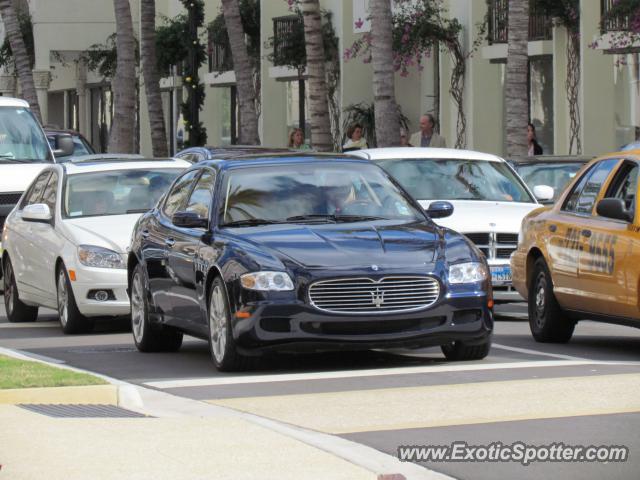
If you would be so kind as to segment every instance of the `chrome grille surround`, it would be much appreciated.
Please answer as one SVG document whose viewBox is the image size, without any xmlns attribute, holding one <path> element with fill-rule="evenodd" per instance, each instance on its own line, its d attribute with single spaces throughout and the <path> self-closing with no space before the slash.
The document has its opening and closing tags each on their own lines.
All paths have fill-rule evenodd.
<svg viewBox="0 0 640 480">
<path fill-rule="evenodd" d="M 388 276 L 376 280 L 368 277 L 334 279 L 315 282 L 309 288 L 309 299 L 312 306 L 320 310 L 331 313 L 348 314 L 384 314 L 415 311 L 427 308 L 435 303 L 440 296 L 440 283 L 437 278 L 430 276 Z"/>
</svg>

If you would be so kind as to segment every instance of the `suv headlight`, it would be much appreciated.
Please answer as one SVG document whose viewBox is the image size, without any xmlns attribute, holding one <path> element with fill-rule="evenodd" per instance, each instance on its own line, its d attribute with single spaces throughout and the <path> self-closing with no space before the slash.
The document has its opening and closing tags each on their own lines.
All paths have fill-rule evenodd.
<svg viewBox="0 0 640 480">
<path fill-rule="evenodd" d="M 267 291 L 289 291 L 294 289 L 294 285 L 289 275 L 283 272 L 265 272 L 248 273 L 241 276 L 241 285 L 245 288 L 250 290 Z"/>
<path fill-rule="evenodd" d="M 91 267 L 106 268 L 122 269 L 126 268 L 125 264 L 120 254 L 112 250 L 101 247 L 88 245 L 80 245 L 78 248 L 78 256 L 81 264 Z"/>
<path fill-rule="evenodd" d="M 449 266 L 449 283 L 452 284 L 475 283 L 484 281 L 489 279 L 488 270 L 485 264 L 476 262 L 470 262 L 464 263 Z"/>
</svg>

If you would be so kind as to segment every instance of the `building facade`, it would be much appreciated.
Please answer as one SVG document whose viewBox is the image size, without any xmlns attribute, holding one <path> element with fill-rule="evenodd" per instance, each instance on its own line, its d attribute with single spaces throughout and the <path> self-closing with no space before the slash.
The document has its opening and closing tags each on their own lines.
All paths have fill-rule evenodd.
<svg viewBox="0 0 640 480">
<path fill-rule="evenodd" d="M 116 29 L 112 2 L 102 0 L 28 0 L 34 34 L 35 54 L 34 76 L 45 123 L 80 130 L 98 150 L 105 150 L 113 107 L 110 81 L 88 68 L 85 53 L 91 45 L 104 44 Z M 601 24 L 602 15 L 612 0 L 581 0 L 579 49 L 581 70 L 576 117 L 580 127 L 578 136 L 582 154 L 594 155 L 618 149 L 622 145 L 637 139 L 640 128 L 640 91 L 638 49 L 615 53 L 606 50 L 608 31 Z M 467 53 L 474 47 L 479 24 L 489 19 L 489 27 L 480 47 L 467 59 L 464 80 L 463 107 L 466 119 L 466 135 L 463 142 L 467 148 L 503 155 L 505 149 L 504 104 L 505 67 L 507 54 L 505 0 L 444 0 L 448 13 L 463 25 L 462 46 Z M 546 153 L 561 155 L 578 152 L 576 139 L 571 143 L 571 113 L 565 85 L 567 77 L 567 30 L 535 12 L 535 1 L 531 0 L 529 90 L 530 119 L 537 128 L 539 140 Z M 289 131 L 309 118 L 305 100 L 305 83 L 296 70 L 270 62 L 271 38 L 282 39 L 291 23 L 296 21 L 285 0 L 261 0 L 260 5 L 261 44 L 260 135 L 263 145 L 282 146 L 286 144 Z M 403 113 L 409 120 L 409 130 L 416 131 L 421 113 L 434 113 L 439 119 L 439 127 L 449 146 L 455 146 L 459 127 L 458 109 L 449 91 L 453 62 L 448 52 L 440 51 L 425 57 L 423 70 L 412 70 L 408 76 L 396 75 L 396 99 Z M 207 130 L 209 145 L 232 144 L 237 139 L 238 118 L 234 72 L 229 69 L 228 53 L 223 46 L 209 43 L 209 60 L 199 75 L 205 86 L 206 98 L 200 117 Z M 331 12 L 331 21 L 339 42 L 339 51 L 343 52 L 368 31 L 367 0 L 321 0 L 322 9 Z M 339 56 L 339 86 L 336 97 L 339 113 L 351 105 L 373 103 L 372 66 L 359 60 Z M 179 147 L 176 138 L 180 131 L 179 106 L 185 96 L 180 76 L 170 75 L 161 80 L 169 141 L 172 152 Z M 144 84 L 141 79 L 138 131 L 141 152 L 151 154 L 151 147 Z M 185 13 L 179 0 L 156 0 L 159 24 L 166 18 Z M 0 71 L 0 94 L 16 95 L 16 82 L 11 72 Z M 221 0 L 205 0 L 205 25 L 221 13 Z M 139 31 L 139 0 L 130 0 L 135 30 Z M 603 38 L 602 47 L 593 47 L 594 40 Z"/>
</svg>

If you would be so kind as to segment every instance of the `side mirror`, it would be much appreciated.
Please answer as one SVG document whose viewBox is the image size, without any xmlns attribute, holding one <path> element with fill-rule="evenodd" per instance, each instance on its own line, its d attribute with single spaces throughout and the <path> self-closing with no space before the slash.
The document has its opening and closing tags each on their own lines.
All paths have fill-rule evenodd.
<svg viewBox="0 0 640 480">
<path fill-rule="evenodd" d="M 545 185 L 538 185 L 533 188 L 534 195 L 538 201 L 543 202 L 550 202 L 553 200 L 555 192 L 553 188 L 549 186 Z"/>
<path fill-rule="evenodd" d="M 54 156 L 57 158 L 69 156 L 73 154 L 75 148 L 72 136 L 69 134 L 57 134 L 54 136 L 55 142 Z"/>
<path fill-rule="evenodd" d="M 42 223 L 50 223 L 52 219 L 52 214 L 48 205 L 44 204 L 32 204 L 25 207 L 22 211 L 21 218 L 25 221 L 37 222 Z"/>
<path fill-rule="evenodd" d="M 596 209 L 598 215 L 608 218 L 629 222 L 633 222 L 633 215 L 628 209 L 627 211 L 625 203 L 622 199 L 610 198 L 606 198 L 598 202 Z"/>
<path fill-rule="evenodd" d="M 444 218 L 448 217 L 452 215 L 454 211 L 454 206 L 450 202 L 444 201 L 436 201 L 431 203 L 426 211 L 430 218 L 434 219 L 437 218 Z"/>
<path fill-rule="evenodd" d="M 172 218 L 172 222 L 175 226 L 185 228 L 206 228 L 208 225 L 208 219 L 201 217 L 198 213 L 194 212 L 185 211 L 181 211 L 174 214 Z"/>
</svg>

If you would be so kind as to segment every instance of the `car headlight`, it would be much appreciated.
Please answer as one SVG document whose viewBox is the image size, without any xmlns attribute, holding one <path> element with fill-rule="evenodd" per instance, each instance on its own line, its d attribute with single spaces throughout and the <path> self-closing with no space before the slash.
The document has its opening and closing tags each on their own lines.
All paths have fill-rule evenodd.
<svg viewBox="0 0 640 480">
<path fill-rule="evenodd" d="M 485 264 L 476 262 L 470 262 L 464 263 L 449 266 L 449 283 L 452 284 L 475 283 L 487 280 L 489 276 Z"/>
<path fill-rule="evenodd" d="M 81 264 L 91 267 L 106 268 L 122 269 L 126 268 L 125 264 L 120 254 L 112 250 L 97 246 L 85 245 L 78 246 L 78 256 Z"/>
<path fill-rule="evenodd" d="M 289 291 L 294 289 L 294 285 L 289 275 L 283 272 L 265 272 L 246 273 L 240 277 L 242 286 L 247 289 L 262 291 Z"/>
</svg>

